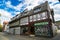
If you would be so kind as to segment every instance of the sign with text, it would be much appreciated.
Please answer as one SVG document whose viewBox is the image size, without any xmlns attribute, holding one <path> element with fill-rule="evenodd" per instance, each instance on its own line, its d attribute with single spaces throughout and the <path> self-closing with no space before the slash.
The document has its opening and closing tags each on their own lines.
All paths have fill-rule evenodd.
<svg viewBox="0 0 60 40">
<path fill-rule="evenodd" d="M 47 22 L 43 22 L 39 23 L 35 23 L 34 25 L 45 25 L 49 23 Z"/>
<path fill-rule="evenodd" d="M 49 27 L 48 22 L 42 22 L 40 23 L 36 23 L 34 24 L 35 28 L 35 35 L 44 36 L 51 36 L 50 32 L 50 28 Z"/>
</svg>

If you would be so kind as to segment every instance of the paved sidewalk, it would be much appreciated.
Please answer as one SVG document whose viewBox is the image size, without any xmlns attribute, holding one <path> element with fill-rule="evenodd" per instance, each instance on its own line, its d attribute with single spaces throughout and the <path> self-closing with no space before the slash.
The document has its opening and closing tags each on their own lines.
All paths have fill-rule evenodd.
<svg viewBox="0 0 60 40">
<path fill-rule="evenodd" d="M 55 37 L 51 38 L 48 38 L 44 37 L 46 38 L 42 37 L 33 37 L 21 35 L 13 35 L 0 32 L 0 40 L 60 40 L 60 29 L 59 31 L 58 29 L 57 34 Z"/>
<path fill-rule="evenodd" d="M 47 38 L 42 38 L 38 37 L 40 38 L 36 37 L 33 37 L 20 35 L 12 35 L 8 34 L 10 35 L 3 33 L 0 32 L 0 40 L 50 40 Z"/>
<path fill-rule="evenodd" d="M 24 40 L 50 40 L 50 38 L 46 38 L 45 36 L 45 38 L 41 37 L 35 37 L 25 36 L 19 35 L 21 36 L 17 35 L 15 36 L 17 37 Z"/>
</svg>

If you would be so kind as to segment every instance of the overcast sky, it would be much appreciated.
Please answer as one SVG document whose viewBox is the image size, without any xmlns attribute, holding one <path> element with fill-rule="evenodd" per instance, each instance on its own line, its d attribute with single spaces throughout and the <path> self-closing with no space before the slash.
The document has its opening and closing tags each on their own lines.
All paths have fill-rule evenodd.
<svg viewBox="0 0 60 40">
<path fill-rule="evenodd" d="M 40 4 L 45 2 L 46 1 L 50 2 L 49 3 L 50 8 L 53 8 L 54 10 L 54 15 L 55 21 L 56 21 L 60 20 L 60 12 L 59 14 L 60 10 L 60 2 L 57 0 L 0 0 L 0 14 L 3 16 L 0 17 L 1 21 L 2 22 L 7 20 L 8 22 L 10 19 L 11 18 L 17 14 L 18 14 L 23 11 L 23 10 L 27 8 L 28 10 L 32 9 L 36 6 Z"/>
</svg>

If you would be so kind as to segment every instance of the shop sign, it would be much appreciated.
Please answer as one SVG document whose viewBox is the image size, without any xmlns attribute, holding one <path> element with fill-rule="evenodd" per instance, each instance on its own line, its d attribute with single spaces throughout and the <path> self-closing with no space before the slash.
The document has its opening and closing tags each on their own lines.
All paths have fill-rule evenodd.
<svg viewBox="0 0 60 40">
<path fill-rule="evenodd" d="M 34 12 L 35 13 L 39 12 L 40 10 L 41 12 L 41 8 L 37 8 L 39 9 L 35 9 Z"/>
<path fill-rule="evenodd" d="M 43 22 L 39 23 L 35 23 L 34 25 L 45 25 L 49 23 L 47 22 Z"/>
</svg>

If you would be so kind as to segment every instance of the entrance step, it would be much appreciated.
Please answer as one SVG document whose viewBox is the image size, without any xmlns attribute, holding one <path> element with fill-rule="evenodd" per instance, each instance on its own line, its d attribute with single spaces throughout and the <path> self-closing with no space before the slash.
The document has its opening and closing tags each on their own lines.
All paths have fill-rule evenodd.
<svg viewBox="0 0 60 40">
<path fill-rule="evenodd" d="M 35 35 L 28 35 L 31 37 L 35 37 Z"/>
</svg>

